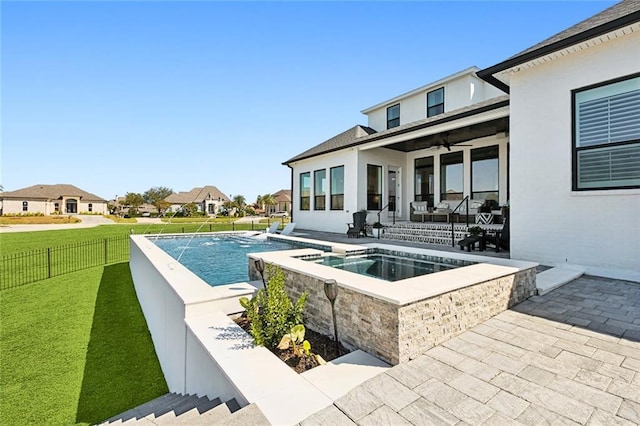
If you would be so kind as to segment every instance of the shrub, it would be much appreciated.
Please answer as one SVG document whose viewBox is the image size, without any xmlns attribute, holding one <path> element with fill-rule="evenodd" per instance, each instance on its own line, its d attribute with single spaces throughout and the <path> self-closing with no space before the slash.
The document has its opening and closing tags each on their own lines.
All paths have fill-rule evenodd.
<svg viewBox="0 0 640 426">
<path fill-rule="evenodd" d="M 245 297 L 240 299 L 240 303 L 246 310 L 247 318 L 250 324 L 250 333 L 254 339 L 254 343 L 261 346 L 265 346 L 270 349 L 276 349 L 283 336 L 291 332 L 292 328 L 298 324 L 302 324 L 304 307 L 306 303 L 307 295 L 305 291 L 295 303 L 287 295 L 285 288 L 285 277 L 283 271 L 276 266 L 268 265 L 267 272 L 270 277 L 267 284 L 268 291 L 260 288 L 252 300 Z"/>
</svg>

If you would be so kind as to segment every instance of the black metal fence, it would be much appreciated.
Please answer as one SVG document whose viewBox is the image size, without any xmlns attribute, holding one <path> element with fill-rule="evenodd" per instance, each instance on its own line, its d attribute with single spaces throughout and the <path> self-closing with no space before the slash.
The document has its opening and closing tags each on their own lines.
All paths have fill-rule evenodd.
<svg viewBox="0 0 640 426">
<path fill-rule="evenodd" d="M 128 261 L 129 257 L 129 237 L 126 235 L 40 249 L 24 252 L 0 256 L 0 291 L 37 281 L 97 266 Z"/>
</svg>

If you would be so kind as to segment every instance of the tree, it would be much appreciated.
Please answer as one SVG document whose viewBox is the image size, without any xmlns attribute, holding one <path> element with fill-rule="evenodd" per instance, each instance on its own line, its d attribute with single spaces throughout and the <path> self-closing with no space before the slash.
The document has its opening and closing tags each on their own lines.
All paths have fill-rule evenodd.
<svg viewBox="0 0 640 426">
<path fill-rule="evenodd" d="M 158 214 L 161 215 L 165 209 L 169 207 L 170 204 L 164 201 L 169 195 L 173 194 L 173 190 L 169 188 L 165 187 L 152 187 L 143 194 L 144 201 L 155 206 L 158 211 Z"/>
<path fill-rule="evenodd" d="M 268 193 L 262 196 L 262 203 L 264 204 L 265 208 L 265 213 L 268 215 L 270 212 L 272 207 L 277 204 L 277 202 L 275 198 L 272 194 Z"/>
<path fill-rule="evenodd" d="M 184 204 L 182 207 L 183 215 L 185 217 L 191 216 L 193 213 L 197 212 L 197 206 L 195 203 L 191 202 L 191 203 Z"/>
<path fill-rule="evenodd" d="M 233 206 L 237 208 L 239 213 L 242 215 L 244 211 L 246 204 L 246 200 L 244 196 L 240 195 L 237 195 L 233 197 L 233 201 L 232 202 Z"/>
<path fill-rule="evenodd" d="M 127 192 L 124 199 L 124 205 L 128 205 L 130 208 L 130 210 L 137 211 L 138 208 L 144 203 L 144 199 L 142 195 L 138 193 L 133 193 Z"/>
</svg>

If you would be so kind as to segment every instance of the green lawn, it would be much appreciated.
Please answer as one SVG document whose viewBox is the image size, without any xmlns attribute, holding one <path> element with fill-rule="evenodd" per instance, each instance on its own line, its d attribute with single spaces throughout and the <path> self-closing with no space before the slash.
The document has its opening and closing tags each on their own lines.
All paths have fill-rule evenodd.
<svg viewBox="0 0 640 426">
<path fill-rule="evenodd" d="M 81 241 L 86 241 L 130 234 L 131 230 L 136 234 L 199 232 L 241 230 L 251 230 L 251 223 L 245 224 L 217 223 L 165 223 L 161 224 L 122 224 L 104 225 L 88 228 L 66 229 L 45 231 L 0 233 L 0 254 L 7 254 L 74 243 Z M 254 226 L 255 230 L 262 230 L 266 228 L 266 222 L 260 224 L 256 222 Z"/>
<path fill-rule="evenodd" d="M 167 392 L 167 388 L 157 360 L 145 320 L 134 291 L 128 263 L 121 263 L 90 269 L 0 292 L 0 416 L 3 425 L 44 424 L 88 424 L 98 422 Z M 34 245 L 38 235 L 42 237 L 41 246 L 57 240 L 45 232 L 21 233 L 19 237 L 30 236 Z M 91 232 L 91 228 L 83 230 L 60 231 L 60 238 L 78 238 L 77 231 Z"/>
</svg>

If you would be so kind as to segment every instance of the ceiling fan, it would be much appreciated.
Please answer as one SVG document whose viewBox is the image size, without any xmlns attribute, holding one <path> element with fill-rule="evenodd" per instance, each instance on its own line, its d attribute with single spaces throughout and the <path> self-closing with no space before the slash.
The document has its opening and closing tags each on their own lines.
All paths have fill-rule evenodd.
<svg viewBox="0 0 640 426">
<path fill-rule="evenodd" d="M 440 147 L 444 147 L 445 148 L 449 151 L 451 151 L 451 145 L 449 141 L 449 134 L 450 133 L 447 132 L 443 133 L 442 140 L 434 145 L 435 146 L 439 149 Z M 457 146 L 471 147 L 473 145 L 454 144 Z"/>
</svg>

